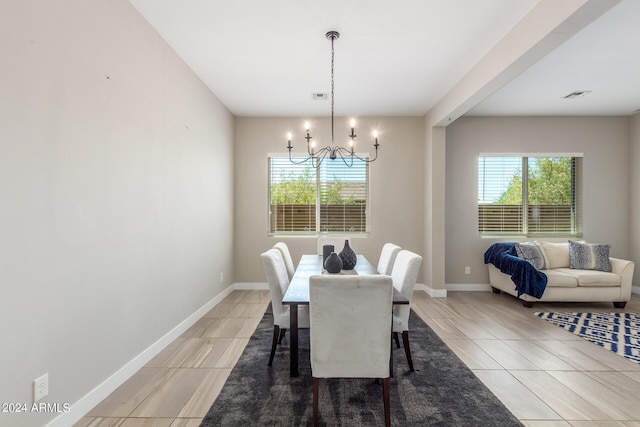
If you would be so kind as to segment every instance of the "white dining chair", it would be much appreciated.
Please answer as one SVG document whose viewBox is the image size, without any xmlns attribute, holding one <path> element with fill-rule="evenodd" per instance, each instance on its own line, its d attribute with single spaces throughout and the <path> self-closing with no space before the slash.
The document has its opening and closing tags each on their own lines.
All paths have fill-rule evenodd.
<svg viewBox="0 0 640 427">
<path fill-rule="evenodd" d="M 391 319 L 393 295 L 392 279 L 388 276 L 378 275 L 349 276 L 315 275 L 310 277 L 309 291 L 310 317 L 310 348 L 313 385 L 313 424 L 318 426 L 319 410 L 319 381 L 323 378 L 374 378 L 383 380 L 383 397 L 386 427 L 390 425 L 390 406 L 389 387 L 391 346 L 389 340 L 391 328 Z"/>
<path fill-rule="evenodd" d="M 289 285 L 289 281 L 285 265 L 280 250 L 273 248 L 261 254 L 261 260 L 268 283 L 271 296 L 271 301 L 274 325 L 272 343 L 268 366 L 271 366 L 273 361 L 277 344 L 281 342 L 286 330 L 290 328 L 290 307 L 282 304 L 283 297 Z M 309 312 L 307 307 L 299 308 L 298 317 L 298 328 L 309 328 Z"/>
<path fill-rule="evenodd" d="M 417 277 L 423 258 L 419 255 L 407 250 L 401 250 L 397 254 L 391 274 L 393 285 L 399 293 L 400 293 L 411 302 Z M 414 371 L 409 342 L 409 326 L 410 304 L 406 305 L 397 305 L 393 307 L 393 336 L 398 347 L 400 347 L 398 333 L 402 333 L 403 344 L 410 371 Z"/>
<path fill-rule="evenodd" d="M 285 242 L 279 242 L 272 246 L 280 251 L 286 268 L 289 280 L 292 278 L 295 272 L 295 266 L 291 255 L 287 245 Z"/>
<path fill-rule="evenodd" d="M 382 248 L 377 268 L 378 274 L 390 275 L 395 261 L 396 256 L 401 249 L 401 247 L 392 243 L 385 243 Z"/>
<path fill-rule="evenodd" d="M 323 255 L 323 245 L 334 245 L 334 252 L 338 254 L 341 252 L 345 244 L 345 240 L 349 241 L 350 246 L 351 245 L 351 241 L 349 237 L 319 237 L 317 240 L 317 255 Z"/>
</svg>

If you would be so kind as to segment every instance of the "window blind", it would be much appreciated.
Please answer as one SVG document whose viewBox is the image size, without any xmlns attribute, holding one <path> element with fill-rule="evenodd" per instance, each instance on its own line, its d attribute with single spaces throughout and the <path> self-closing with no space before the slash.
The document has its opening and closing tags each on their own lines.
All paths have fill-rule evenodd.
<svg viewBox="0 0 640 427">
<path fill-rule="evenodd" d="M 358 159 L 354 159 L 352 166 L 348 168 L 341 159 L 325 161 L 321 164 L 319 172 L 319 202 L 320 232 L 366 232 L 367 219 L 366 215 L 368 195 L 368 170 L 367 163 Z"/>
<path fill-rule="evenodd" d="M 269 234 L 316 234 L 320 232 L 361 233 L 367 232 L 367 211 L 369 188 L 368 163 L 355 159 L 349 168 L 341 159 L 331 160 L 326 158 L 318 168 L 313 167 L 310 162 L 295 164 L 290 162 L 288 156 L 269 156 Z M 292 158 L 296 162 L 301 162 L 304 158 Z"/>
<path fill-rule="evenodd" d="M 269 157 L 269 229 L 270 233 L 315 232 L 316 228 L 316 188 L 317 182 L 316 171 L 308 164 L 294 164 L 290 162 L 288 157 Z M 293 161 L 303 161 L 302 157 Z"/>
<path fill-rule="evenodd" d="M 478 227 L 480 235 L 557 235 L 580 236 L 582 219 L 581 182 L 582 157 L 547 157 L 481 156 L 478 159 Z"/>
<path fill-rule="evenodd" d="M 573 157 L 544 157 L 542 158 L 528 158 L 528 196 L 527 215 L 528 233 L 537 235 L 552 234 L 579 234 L 576 218 L 577 214 L 578 198 L 576 182 L 576 173 L 580 159 Z"/>
<path fill-rule="evenodd" d="M 518 177 L 522 172 L 522 157 L 480 157 L 478 164 L 478 193 L 479 215 L 479 233 L 502 234 L 521 234 L 523 229 L 523 205 L 522 182 Z M 511 187 L 511 192 L 507 195 L 504 190 Z"/>
</svg>

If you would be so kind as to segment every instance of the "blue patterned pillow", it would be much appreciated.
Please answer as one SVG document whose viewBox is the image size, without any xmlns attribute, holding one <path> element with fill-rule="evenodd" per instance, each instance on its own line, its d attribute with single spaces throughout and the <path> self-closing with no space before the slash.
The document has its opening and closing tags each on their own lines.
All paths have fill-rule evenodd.
<svg viewBox="0 0 640 427">
<path fill-rule="evenodd" d="M 534 242 L 529 242 L 525 243 L 516 243 L 516 250 L 518 257 L 523 259 L 531 263 L 536 269 L 541 270 L 546 268 L 544 256 L 539 246 Z"/>
<path fill-rule="evenodd" d="M 610 245 L 606 244 L 593 244 L 573 241 L 569 240 L 570 268 L 575 269 L 596 270 L 608 272 L 612 271 L 611 264 L 609 258 L 609 253 Z"/>
</svg>

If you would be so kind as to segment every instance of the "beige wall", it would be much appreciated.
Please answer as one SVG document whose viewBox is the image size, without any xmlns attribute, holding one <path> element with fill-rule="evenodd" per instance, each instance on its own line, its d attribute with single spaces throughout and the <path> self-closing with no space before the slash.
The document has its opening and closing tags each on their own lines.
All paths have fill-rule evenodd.
<svg viewBox="0 0 640 427">
<path fill-rule="evenodd" d="M 640 265 L 640 215 L 637 214 L 640 212 L 640 170 L 638 166 L 640 163 L 640 113 L 639 113 L 630 118 L 630 125 L 631 129 L 630 136 L 631 145 L 630 162 L 630 185 L 631 189 L 630 206 L 630 247 L 631 259 L 638 265 Z M 636 279 L 634 283 L 640 283 L 640 279 Z M 640 273 L 636 273 L 636 277 L 640 277 Z"/>
<path fill-rule="evenodd" d="M 232 283 L 233 186 L 232 165 L 233 117 L 126 0 L 61 0 L 53 2 L 34 0 L 8 0 L 0 8 L 0 56 L 3 62 L 0 84 L 0 335 L 0 402 L 32 403 L 32 380 L 49 373 L 49 396 L 43 402 L 75 404 Z M 58 414 L 2 414 L 0 425 L 41 426 Z M 225 273 L 225 282 L 218 280 L 221 272 Z"/>
<path fill-rule="evenodd" d="M 352 245 L 356 251 L 365 255 L 370 260 L 377 263 L 379 252 L 383 244 L 390 241 L 421 254 L 423 247 L 423 197 L 424 189 L 423 166 L 423 118 L 384 117 L 359 119 L 356 131 L 358 135 L 357 150 L 367 152 L 372 142 L 369 131 L 375 127 L 380 131 L 380 150 L 378 160 L 370 165 L 370 237 L 353 239 Z M 306 149 L 302 137 L 303 118 L 237 118 L 235 122 L 235 161 L 234 165 L 235 195 L 235 282 L 265 282 L 259 255 L 281 239 L 288 244 L 295 262 L 305 253 L 315 253 L 317 239 L 309 237 L 286 238 L 268 237 L 267 206 L 268 201 L 267 178 L 267 154 L 272 153 L 286 153 L 286 131 L 298 132 L 293 141 L 294 152 L 302 153 Z M 313 137 L 321 146 L 330 143 L 330 118 L 317 118 L 311 120 Z M 348 134 L 348 118 L 335 118 L 336 135 Z"/>
<path fill-rule="evenodd" d="M 584 238 L 589 241 L 611 243 L 613 256 L 630 258 L 630 238 L 629 234 L 630 218 L 630 175 L 629 118 L 623 117 L 492 117 L 464 117 L 447 127 L 446 166 L 446 284 L 488 284 L 487 269 L 483 262 L 483 253 L 495 239 L 479 238 L 477 231 L 477 158 L 479 153 L 562 152 L 584 152 L 584 158 Z M 464 275 L 464 266 L 471 266 L 471 275 Z"/>
<path fill-rule="evenodd" d="M 424 161 L 425 177 L 425 193 L 424 206 L 425 214 L 423 219 L 424 229 L 423 245 L 424 251 L 423 280 L 428 289 L 431 296 L 436 297 L 446 296 L 445 285 L 445 255 L 443 249 L 445 245 L 445 231 L 443 226 L 445 222 L 446 213 L 444 199 L 445 201 L 446 138 L 446 128 L 439 126 L 431 126 L 427 115 L 425 119 L 425 129 L 424 140 L 425 150 Z"/>
</svg>

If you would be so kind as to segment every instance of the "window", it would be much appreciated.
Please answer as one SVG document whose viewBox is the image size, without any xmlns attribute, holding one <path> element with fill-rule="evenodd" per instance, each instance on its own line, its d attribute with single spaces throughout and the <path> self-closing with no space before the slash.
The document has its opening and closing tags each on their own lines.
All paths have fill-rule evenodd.
<svg viewBox="0 0 640 427">
<path fill-rule="evenodd" d="M 354 158 L 352 167 L 347 167 L 341 159 L 331 160 L 326 158 L 317 169 L 308 162 L 298 164 L 290 163 L 288 156 L 269 156 L 269 234 L 315 235 L 321 232 L 330 232 L 355 234 L 368 232 L 367 221 L 368 189 L 369 184 L 368 163 Z M 300 162 L 304 159 L 292 157 L 294 161 Z"/>
<path fill-rule="evenodd" d="M 570 236 L 581 236 L 582 208 L 581 195 L 582 155 L 553 155 L 501 156 L 480 154 L 478 161 L 478 230 L 481 235 Z"/>
</svg>

